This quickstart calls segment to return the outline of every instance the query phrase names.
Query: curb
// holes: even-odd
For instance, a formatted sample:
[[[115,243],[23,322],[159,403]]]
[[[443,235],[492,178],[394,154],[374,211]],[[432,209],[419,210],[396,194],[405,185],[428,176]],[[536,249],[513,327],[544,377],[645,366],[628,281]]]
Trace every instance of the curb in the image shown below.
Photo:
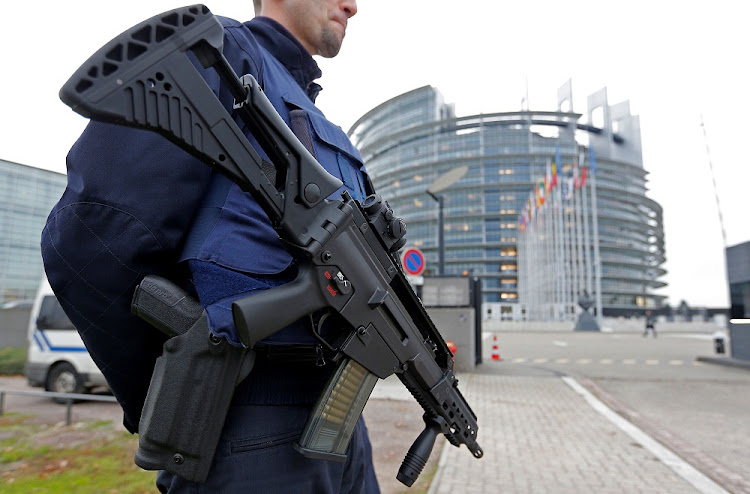
[[[738,368],[742,368],[750,370],[750,360],[734,359],[736,358],[724,357],[698,356],[695,360],[702,362],[715,364]]]

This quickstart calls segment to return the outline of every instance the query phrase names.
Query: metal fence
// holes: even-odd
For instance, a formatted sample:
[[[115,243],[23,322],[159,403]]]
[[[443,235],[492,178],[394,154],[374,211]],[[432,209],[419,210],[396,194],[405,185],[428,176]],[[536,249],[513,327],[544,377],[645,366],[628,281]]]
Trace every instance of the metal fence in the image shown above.
[[[66,410],[66,425],[71,425],[71,410],[73,405],[77,402],[84,401],[117,402],[115,396],[104,396],[87,394],[67,393],[50,392],[44,391],[18,390],[0,389],[0,417],[4,412],[5,394],[33,396],[53,398],[57,398],[65,400]]]

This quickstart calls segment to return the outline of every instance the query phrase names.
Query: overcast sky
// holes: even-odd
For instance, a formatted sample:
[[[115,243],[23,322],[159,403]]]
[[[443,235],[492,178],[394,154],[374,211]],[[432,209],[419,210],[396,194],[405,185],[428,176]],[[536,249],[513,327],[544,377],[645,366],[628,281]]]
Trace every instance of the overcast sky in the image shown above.
[[[729,246],[750,240],[750,222],[747,218],[750,169],[745,138],[750,105],[746,64],[750,35],[741,2],[720,0],[710,2],[636,1],[631,2],[523,0],[504,2],[493,0],[359,0],[359,14],[351,19],[344,47],[337,59],[321,61],[323,90],[317,103],[329,118],[346,129],[371,108],[399,94],[424,85],[436,86],[461,115],[519,110],[527,87],[532,110],[555,110],[557,88],[571,78],[574,91],[573,110],[584,114],[587,95],[607,86],[610,104],[630,100],[632,114],[640,115],[645,169],[649,172],[649,195],[664,207],[669,288],[662,291],[674,306],[684,299],[692,305],[724,306],[728,304],[722,233],[706,148],[708,142]],[[184,4],[170,0],[129,1],[71,0],[64,2],[5,2],[0,20],[0,45],[3,67],[0,82],[0,159],[63,172],[65,154],[87,122],[58,101],[57,91],[78,66],[112,37],[146,18]],[[208,0],[206,4],[213,12],[246,21],[253,15],[252,1]],[[702,114],[708,138],[704,139],[700,123]]]

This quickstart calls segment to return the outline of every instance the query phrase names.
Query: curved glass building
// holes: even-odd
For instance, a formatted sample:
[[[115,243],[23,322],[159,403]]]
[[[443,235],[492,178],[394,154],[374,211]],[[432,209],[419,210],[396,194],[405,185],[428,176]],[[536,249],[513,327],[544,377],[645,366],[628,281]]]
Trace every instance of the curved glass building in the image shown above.
[[[661,305],[664,297],[653,292],[663,286],[664,241],[661,206],[646,196],[647,175],[642,162],[639,118],[630,114],[628,101],[609,107],[605,89],[589,96],[586,116],[572,112],[572,90],[569,82],[558,91],[558,111],[525,111],[456,117],[453,105],[446,104],[438,90],[427,85],[388,100],[362,116],[349,130],[349,136],[362,153],[375,186],[407,224],[408,245],[421,248],[427,260],[426,276],[439,274],[438,202],[426,191],[436,178],[464,164],[469,169],[462,178],[438,194],[443,198],[444,228],[444,275],[477,275],[482,281],[485,309],[509,319],[572,317],[576,310],[577,298],[585,288],[606,315],[630,314]],[[558,197],[560,245],[543,256],[533,257],[519,251],[519,239],[529,232],[525,213],[531,198],[535,197],[542,182],[549,198]],[[573,173],[582,174],[585,168],[589,175],[588,184],[579,190],[580,201],[565,201],[573,196]],[[545,275],[545,291],[533,283],[550,268],[561,274],[555,280]],[[524,245],[541,245],[544,235],[525,238]],[[552,193],[550,170],[554,170],[557,191]],[[539,311],[539,304],[556,305],[552,311]],[[566,262],[554,268],[554,258]],[[595,155],[595,166],[591,168],[591,155]]]

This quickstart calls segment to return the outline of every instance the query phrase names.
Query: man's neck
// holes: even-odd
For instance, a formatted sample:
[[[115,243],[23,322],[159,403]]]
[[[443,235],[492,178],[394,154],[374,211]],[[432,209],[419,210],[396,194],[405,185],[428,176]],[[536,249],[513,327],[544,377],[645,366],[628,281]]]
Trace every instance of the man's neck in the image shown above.
[[[261,45],[275,58],[284,65],[303,90],[314,100],[320,88],[313,81],[321,76],[321,72],[317,64],[310,54],[298,40],[279,22],[269,17],[260,16],[253,19],[247,25],[253,32]]]

